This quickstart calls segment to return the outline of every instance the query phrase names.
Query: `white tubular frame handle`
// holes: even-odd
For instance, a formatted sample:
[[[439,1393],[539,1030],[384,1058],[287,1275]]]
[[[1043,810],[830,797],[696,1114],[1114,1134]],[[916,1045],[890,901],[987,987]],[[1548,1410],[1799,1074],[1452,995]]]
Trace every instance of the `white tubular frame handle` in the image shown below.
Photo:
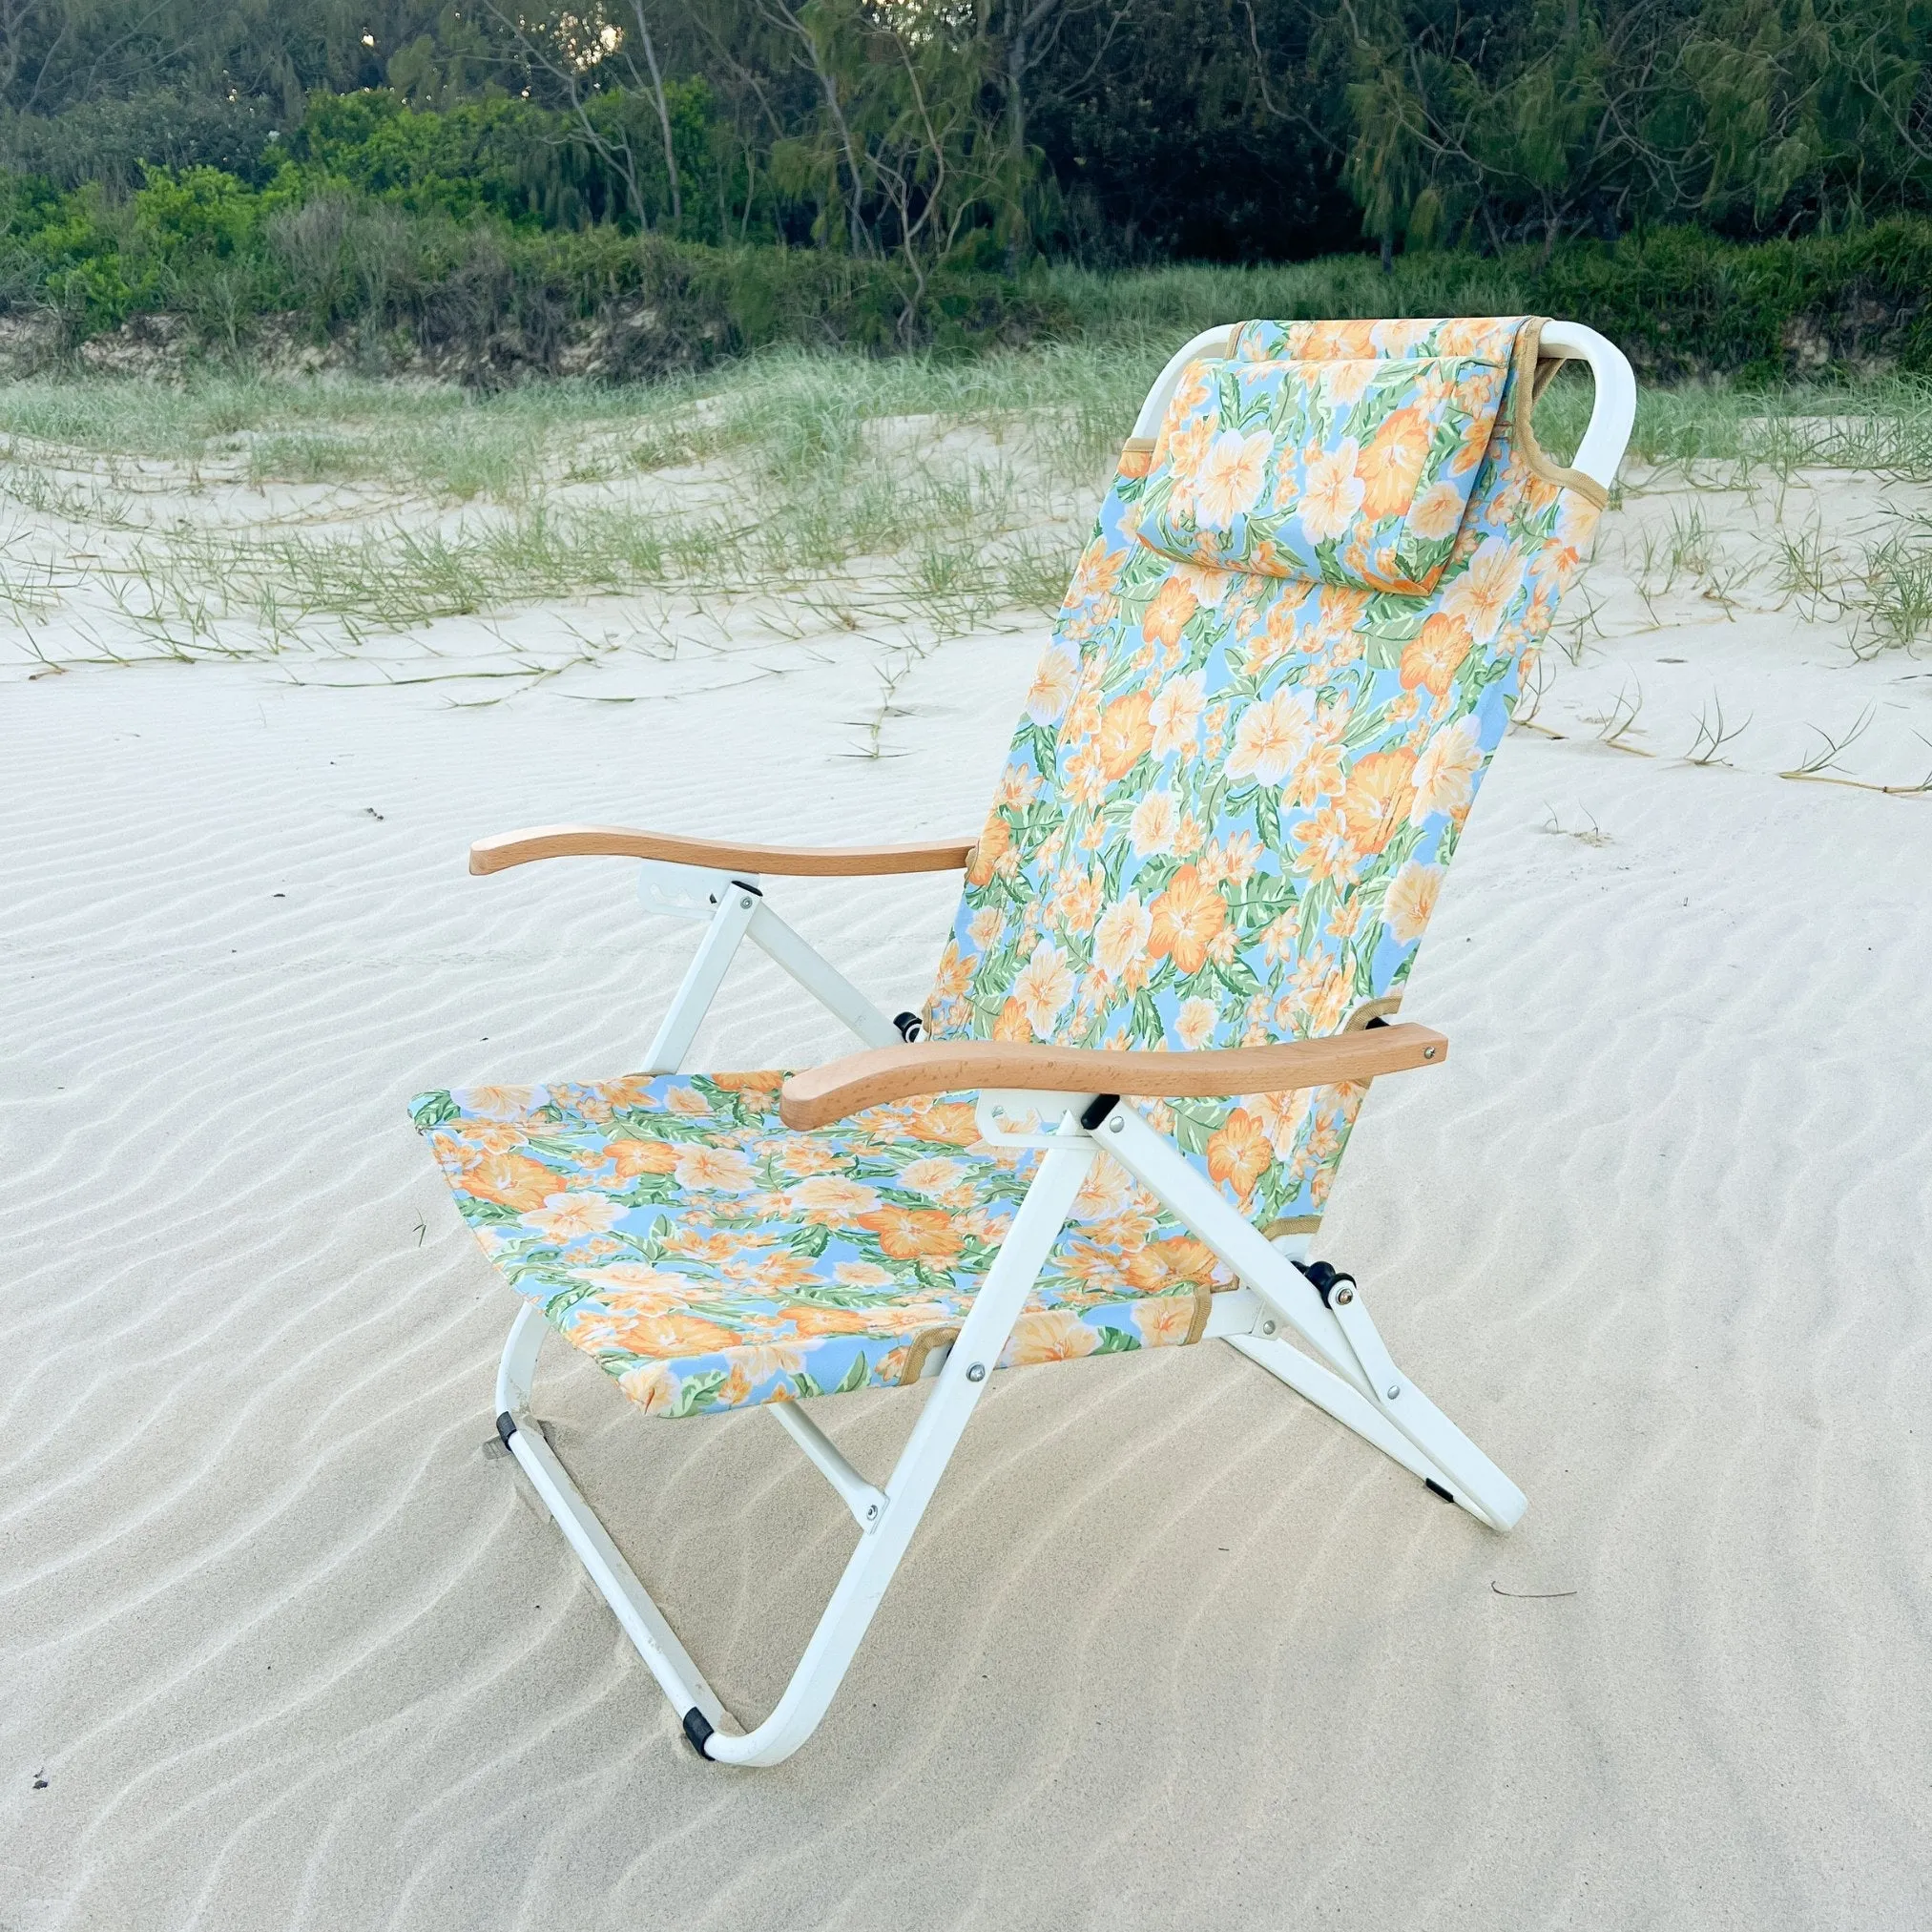
[[[1587,361],[1591,370],[1595,386],[1594,407],[1585,435],[1569,466],[1608,489],[1612,486],[1634,424],[1636,386],[1631,365],[1619,348],[1595,330],[1575,322],[1553,321],[1545,323],[1538,345],[1541,358]]]
[[[1570,466],[1607,489],[1612,485],[1634,423],[1636,386],[1631,364],[1621,351],[1602,334],[1576,322],[1554,321],[1544,323],[1538,345],[1540,357],[1587,361],[1593,374],[1596,393],[1590,423]],[[1154,438],[1184,367],[1209,350],[1226,344],[1236,324],[1226,324],[1199,333],[1171,358],[1151,389],[1133,425],[1135,438]]]

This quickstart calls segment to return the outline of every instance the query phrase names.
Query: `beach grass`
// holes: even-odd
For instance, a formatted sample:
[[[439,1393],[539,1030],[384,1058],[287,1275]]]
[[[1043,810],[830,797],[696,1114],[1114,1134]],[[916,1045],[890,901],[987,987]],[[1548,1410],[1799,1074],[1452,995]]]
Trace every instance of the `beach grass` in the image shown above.
[[[948,634],[1056,605],[1118,443],[1174,340],[1153,314],[1117,317],[1111,336],[962,359],[779,350],[700,376],[630,387],[554,380],[481,395],[447,385],[211,373],[178,385],[129,380],[33,381],[0,386],[0,493],[60,527],[66,559],[16,550],[0,568],[0,608],[40,614],[88,570],[132,634],[178,655],[227,654],[273,653],[333,624],[352,634],[645,589],[716,599],[862,583],[869,608]],[[1932,480],[1932,382],[1895,377],[1849,387],[1643,389],[1627,491],[1701,480],[1716,489],[1766,492],[1762,535],[1750,547],[1714,529],[1694,499],[1631,538],[1632,573],[1648,600],[1693,582],[1721,605],[1754,586],[1852,621],[1866,651],[1932,636],[1932,525],[1909,512],[1860,537],[1828,534],[1785,503],[1795,476],[1836,468],[1909,484]],[[1538,404],[1538,435],[1560,460],[1579,442],[1591,404],[1587,374],[1569,368]],[[206,513],[175,515],[185,491]]]

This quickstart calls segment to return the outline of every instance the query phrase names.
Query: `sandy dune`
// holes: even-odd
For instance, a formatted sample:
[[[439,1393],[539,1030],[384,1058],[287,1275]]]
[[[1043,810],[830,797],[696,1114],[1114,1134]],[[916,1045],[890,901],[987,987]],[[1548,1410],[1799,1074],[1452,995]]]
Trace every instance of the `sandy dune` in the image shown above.
[[[578,862],[473,882],[460,854],[474,834],[573,815],[825,841],[975,827],[1037,639],[1016,631],[955,642],[909,670],[866,759],[881,692],[877,645],[833,634],[696,667],[634,656],[487,710],[451,709],[452,688],[297,689],[274,666],[175,666],[0,682],[0,1342],[11,1370],[0,1412],[0,1925],[9,1931],[404,1927],[1906,1927],[1932,1920],[1932,1616],[1928,1616],[1932,997],[1932,803],[1625,755],[1590,740],[1589,691],[1553,687],[1548,723],[1506,743],[1430,936],[1408,1005],[1456,1042],[1444,1072],[1379,1088],[1350,1153],[1320,1249],[1358,1272],[1401,1359],[1529,1492],[1523,1528],[1494,1538],[1224,1348],[1209,1347],[1000,1377],[825,1727],[786,1767],[758,1774],[702,1766],[489,1430],[490,1375],[512,1304],[458,1222],[402,1108],[421,1085],[620,1071],[635,1060],[692,939],[639,913],[623,862]],[[775,1696],[851,1539],[842,1508],[764,1417],[647,1423],[591,1368],[551,1361],[538,1397],[561,1445],[727,1700],[755,1712]],[[919,999],[950,906],[948,883],[782,887],[782,904],[889,1010]],[[696,1057],[722,1066],[809,1060],[841,1043],[768,969],[735,977]],[[858,1396],[827,1408],[854,1460],[883,1469],[914,1399]],[[1919,677],[1900,654],[1863,676]]]

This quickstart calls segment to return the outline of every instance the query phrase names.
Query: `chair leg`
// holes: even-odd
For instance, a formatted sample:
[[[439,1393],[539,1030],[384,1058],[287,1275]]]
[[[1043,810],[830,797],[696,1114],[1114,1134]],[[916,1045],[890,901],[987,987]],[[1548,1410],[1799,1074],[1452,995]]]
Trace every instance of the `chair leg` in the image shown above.
[[[1267,1337],[1229,1338],[1246,1355],[1301,1392],[1488,1526],[1505,1532],[1519,1521],[1527,1505],[1523,1492],[1396,1367],[1358,1294],[1328,1306],[1305,1276],[1233,1209],[1225,1197],[1132,1108],[1116,1106],[1098,1137],[1114,1157],[1140,1180],[1269,1305],[1275,1323],[1291,1327],[1319,1361],[1309,1362],[1284,1342]]]
[[[729,1715],[537,1428],[521,1426],[544,1324],[540,1309],[527,1307],[511,1329],[499,1373],[498,1428],[681,1719],[686,1735],[700,1755],[717,1761],[760,1766],[780,1763],[811,1735],[828,1709],[948,1463],[1095,1156],[1093,1143],[1076,1128],[1042,1162],[883,1493],[885,1504],[875,1526],[863,1532],[792,1677],[769,1717],[748,1732],[728,1731]]]

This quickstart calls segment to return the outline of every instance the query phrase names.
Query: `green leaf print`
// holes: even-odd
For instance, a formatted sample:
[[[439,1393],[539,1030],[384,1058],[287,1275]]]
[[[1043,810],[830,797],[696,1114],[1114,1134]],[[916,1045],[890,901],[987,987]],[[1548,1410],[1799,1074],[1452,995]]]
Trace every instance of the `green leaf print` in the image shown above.
[[[418,1131],[426,1132],[460,1117],[461,1111],[447,1090],[441,1090],[421,1096],[412,1104],[411,1118]]]
[[[671,1413],[674,1418],[687,1417],[703,1409],[716,1400],[728,1377],[728,1370],[718,1369],[693,1376],[682,1382]]]

